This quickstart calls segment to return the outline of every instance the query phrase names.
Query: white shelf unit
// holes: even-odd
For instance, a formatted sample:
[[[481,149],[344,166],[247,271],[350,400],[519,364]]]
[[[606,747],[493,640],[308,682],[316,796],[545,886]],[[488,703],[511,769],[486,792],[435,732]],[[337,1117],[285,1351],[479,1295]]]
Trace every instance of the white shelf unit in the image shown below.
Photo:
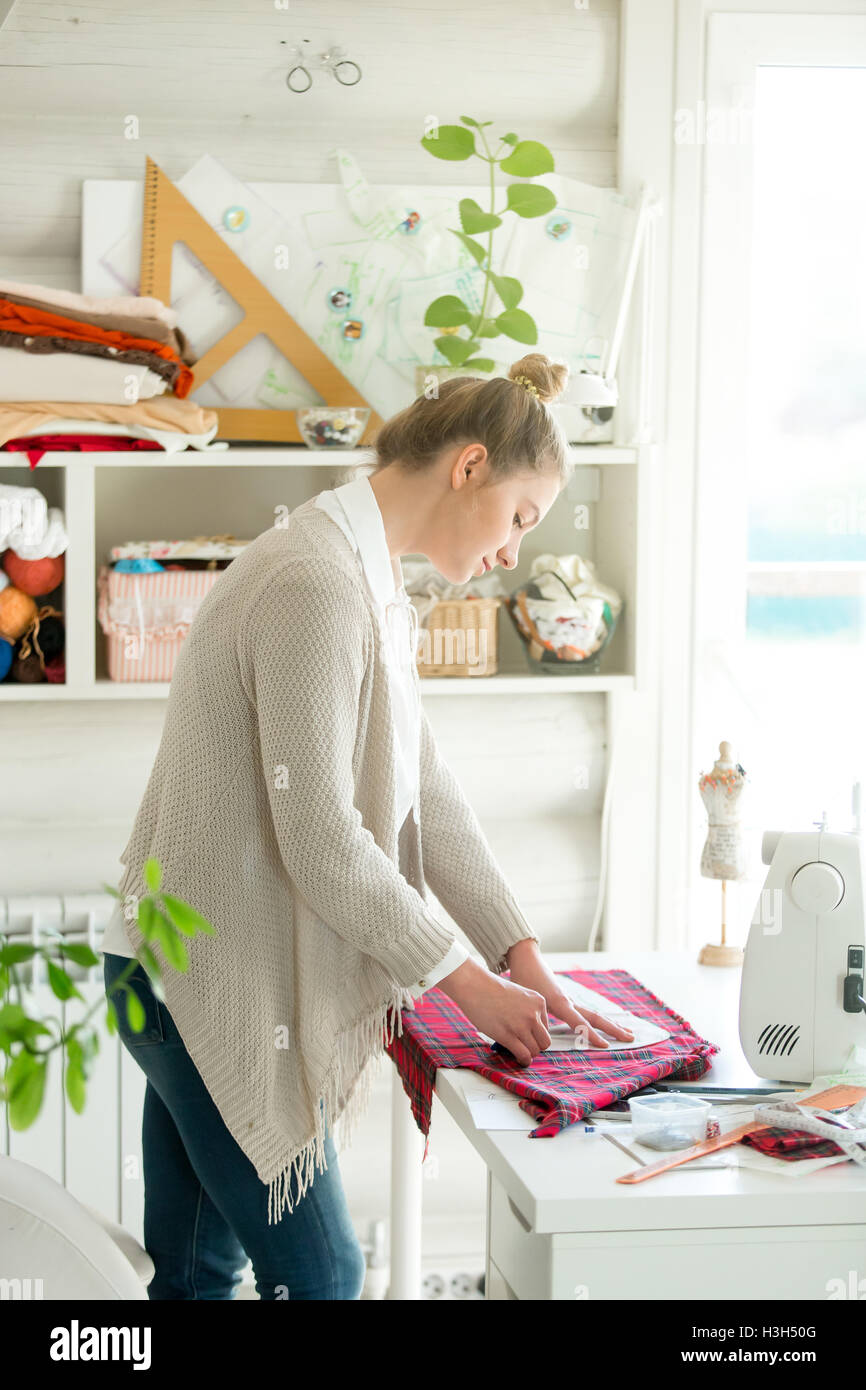
[[[46,452],[32,470],[25,455],[10,453],[0,462],[0,481],[39,488],[50,504],[63,508],[69,539],[61,601],[66,621],[66,683],[26,685],[8,680],[0,683],[0,702],[167,698],[168,682],[114,682],[107,677],[104,638],[96,618],[96,577],[111,545],[132,539],[227,533],[250,539],[272,525],[276,506],[293,508],[306,498],[349,477],[353,468],[372,462],[372,450],[310,450],[304,446],[237,446],[215,452]],[[525,579],[531,559],[539,553],[576,550],[596,563],[599,577],[624,597],[624,614],[596,675],[533,673],[527,666],[523,646],[505,609],[500,609],[498,673],[489,677],[423,678],[424,695],[523,695],[629,691],[639,687],[640,519],[644,472],[650,465],[650,446],[573,446],[574,476],[541,524],[522,543],[518,569],[500,574],[508,592]],[[586,503],[589,524],[586,530],[574,530],[574,507]]]

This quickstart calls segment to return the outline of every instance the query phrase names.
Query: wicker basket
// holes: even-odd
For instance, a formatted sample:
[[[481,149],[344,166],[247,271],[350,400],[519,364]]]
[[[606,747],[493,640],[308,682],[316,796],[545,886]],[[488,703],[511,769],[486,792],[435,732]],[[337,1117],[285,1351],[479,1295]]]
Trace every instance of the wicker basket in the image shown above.
[[[424,623],[419,626],[417,661],[419,675],[423,677],[480,677],[494,675],[497,670],[498,644],[498,613],[502,600],[498,598],[466,598],[439,602],[433,607]]]

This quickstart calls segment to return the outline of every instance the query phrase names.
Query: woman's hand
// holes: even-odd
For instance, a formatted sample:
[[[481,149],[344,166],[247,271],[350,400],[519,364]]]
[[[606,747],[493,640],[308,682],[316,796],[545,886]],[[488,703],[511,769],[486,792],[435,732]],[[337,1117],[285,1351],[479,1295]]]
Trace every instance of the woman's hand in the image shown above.
[[[563,989],[561,978],[556,976],[544,960],[535,940],[527,938],[513,945],[507,953],[511,981],[536,992],[542,996],[550,1013],[578,1030],[590,1045],[603,1048],[610,1046],[595,1029],[602,1028],[615,1038],[625,1041],[633,1041],[633,1031],[621,1027],[608,1020],[601,1014],[586,1009],[578,1010]]]
[[[491,971],[470,957],[439,982],[439,988],[450,997],[478,1030],[506,1048],[521,1065],[528,1066],[535,1055],[545,1050],[550,1044],[550,1035],[547,1029],[547,1012],[544,998],[534,989],[526,988]]]

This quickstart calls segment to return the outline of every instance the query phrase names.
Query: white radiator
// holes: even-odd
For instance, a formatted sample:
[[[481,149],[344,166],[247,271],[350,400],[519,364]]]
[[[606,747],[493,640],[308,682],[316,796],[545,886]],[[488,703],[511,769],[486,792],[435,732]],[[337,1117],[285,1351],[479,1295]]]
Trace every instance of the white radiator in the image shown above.
[[[32,1127],[22,1132],[10,1129],[5,1106],[0,1117],[0,1151],[44,1170],[81,1201],[107,1214],[142,1240],[143,1196],[140,1129],[145,1077],[117,1038],[106,1032],[104,1003],[93,1015],[101,1045],[88,1082],[85,1111],[78,1116],[64,1098],[64,1050],[57,1048],[51,1055],[41,1113]],[[91,894],[0,896],[0,929],[11,941],[45,945],[57,932],[71,943],[84,943],[99,952],[102,936],[117,900],[100,890]],[[25,1004],[35,1015],[60,1017],[67,1028],[97,1000],[104,998],[101,955],[99,966],[86,970],[67,961],[65,966],[85,1000],[59,1001],[50,989],[39,957],[17,968],[24,986]]]

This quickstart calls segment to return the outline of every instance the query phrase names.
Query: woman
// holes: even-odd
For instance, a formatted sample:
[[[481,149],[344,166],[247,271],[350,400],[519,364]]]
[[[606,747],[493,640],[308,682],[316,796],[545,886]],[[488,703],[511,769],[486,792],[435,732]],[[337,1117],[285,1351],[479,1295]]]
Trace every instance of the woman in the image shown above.
[[[147,857],[160,859],[164,890],[190,902],[217,930],[188,940],[189,970],[163,970],[164,1002],[155,997],[140,964],[131,978],[147,1012],[144,1032],[134,1034],[119,1003],[120,1036],[147,1076],[143,1123],[145,1243],[157,1270],[148,1296],[163,1299],[229,1298],[249,1256],[261,1299],[357,1299],[364,1279],[364,1260],[347,1211],[330,1127],[340,1118],[346,1142],[368,1099],[374,1062],[400,1022],[400,1012],[435,982],[477,1027],[526,1064],[549,1045],[548,1009],[604,1046],[596,1027],[622,1039],[632,1035],[596,1014],[576,1011],[540,954],[539,944],[490,851],[476,817],[438,751],[420,699],[412,608],[402,583],[399,555],[422,554],[451,582],[462,583],[497,566],[514,569],[522,536],[543,519],[569,475],[566,443],[547,405],[563,387],[568,370],[532,353],[513,366],[509,379],[452,379],[387,422],[378,434],[376,472],[309,499],[244,549],[203,602],[176,663],[159,751],[122,861],[127,907],[104,940],[107,987],[144,941],[134,914]],[[474,961],[427,906],[427,884],[485,961]]]

